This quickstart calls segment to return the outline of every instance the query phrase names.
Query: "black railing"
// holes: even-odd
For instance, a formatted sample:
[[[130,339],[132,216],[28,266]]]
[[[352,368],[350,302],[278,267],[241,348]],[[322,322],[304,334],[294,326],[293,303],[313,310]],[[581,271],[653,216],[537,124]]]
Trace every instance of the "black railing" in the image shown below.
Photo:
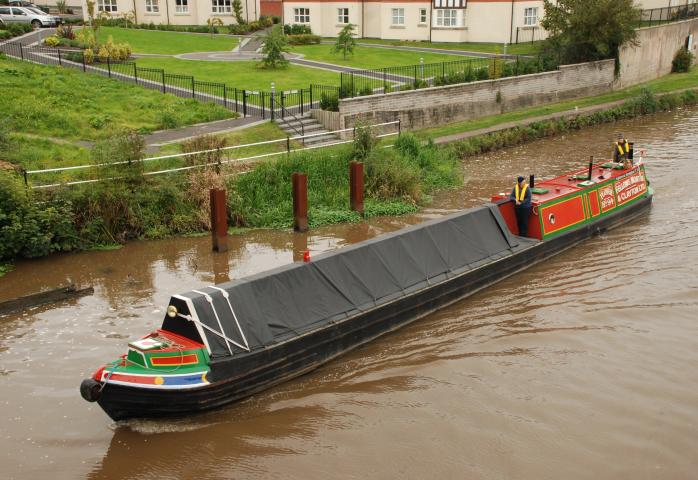
[[[541,27],[535,26],[531,26],[527,27],[516,27],[515,43],[517,44],[526,43],[531,43],[545,39],[544,38],[544,31]]]
[[[685,20],[698,17],[698,3],[693,3],[676,6],[642,10],[641,20],[639,26],[644,27]]]

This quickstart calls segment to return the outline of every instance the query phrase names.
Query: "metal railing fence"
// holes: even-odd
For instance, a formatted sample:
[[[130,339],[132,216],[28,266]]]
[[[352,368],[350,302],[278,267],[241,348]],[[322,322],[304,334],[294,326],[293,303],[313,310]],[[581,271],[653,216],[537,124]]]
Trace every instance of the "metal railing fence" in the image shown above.
[[[683,5],[671,6],[652,9],[645,9],[641,11],[641,18],[639,26],[642,27],[652,26],[685,20],[698,17],[698,3],[688,3]]]

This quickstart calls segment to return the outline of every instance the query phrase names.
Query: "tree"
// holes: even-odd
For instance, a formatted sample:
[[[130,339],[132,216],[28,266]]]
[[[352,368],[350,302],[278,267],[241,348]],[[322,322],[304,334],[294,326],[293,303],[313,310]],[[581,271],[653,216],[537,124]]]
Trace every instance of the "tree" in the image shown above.
[[[289,51],[286,37],[284,36],[280,25],[276,25],[270,29],[266,35],[261,37],[263,40],[262,52],[263,56],[262,61],[262,67],[274,69],[279,68],[286,67],[289,63],[283,54]]]
[[[347,57],[347,53],[353,54],[354,48],[356,44],[354,36],[354,30],[355,26],[350,23],[345,26],[340,32],[335,44],[332,50],[333,53],[342,53],[345,61]]]
[[[544,0],[545,15],[540,25],[550,34],[544,45],[544,52],[557,54],[563,63],[572,63],[612,58],[618,59],[620,48],[626,44],[637,44],[636,28],[641,16],[641,10],[635,6],[634,0],[558,0],[554,2]]]
[[[239,25],[241,25],[246,23],[245,19],[243,17],[243,12],[241,0],[233,0],[232,5],[233,12],[235,17],[238,24]]]
[[[207,21],[207,25],[208,25],[211,36],[212,37],[216,30],[216,27],[221,26],[223,26],[223,22],[220,18],[216,17],[210,17]]]

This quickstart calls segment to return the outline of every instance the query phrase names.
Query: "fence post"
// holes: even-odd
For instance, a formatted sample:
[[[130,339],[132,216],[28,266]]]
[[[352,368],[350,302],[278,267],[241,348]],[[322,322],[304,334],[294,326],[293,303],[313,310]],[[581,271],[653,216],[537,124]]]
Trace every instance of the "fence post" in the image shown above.
[[[108,75],[110,79],[111,77],[111,67],[110,58],[108,55],[107,57]]]
[[[226,84],[223,84],[223,91],[224,107],[227,108],[227,89]]]
[[[28,187],[28,177],[27,170],[24,168],[22,168],[21,171],[24,179],[25,187]]]
[[[59,66],[62,66],[62,63],[61,52],[59,48],[57,50]]]
[[[24,59],[23,46],[20,42],[19,46],[20,50],[20,56],[23,61]]]
[[[195,98],[195,81],[193,75],[191,78],[191,82],[192,98]]]
[[[84,53],[81,54],[81,55],[83,70],[83,72],[86,72],[86,65]]]
[[[354,74],[355,73],[351,72],[351,92],[351,96],[352,98],[355,96],[354,87]]]
[[[136,63],[133,63],[134,69],[134,80],[135,84],[138,84],[138,80],[137,67]]]
[[[275,83],[271,82],[270,104],[271,116],[272,122],[275,118]],[[283,118],[283,114],[282,112],[282,116]]]
[[[210,213],[212,240],[212,248],[214,251],[223,252],[227,251],[227,223],[226,200],[226,194],[225,190],[213,188],[210,191]]]
[[[304,113],[303,96],[303,90],[301,87],[300,92],[300,112],[302,116]]]
[[[308,214],[307,191],[307,175],[299,172],[293,172],[292,177],[293,211],[294,215],[294,230],[298,232],[304,232],[308,230]]]
[[[364,213],[364,192],[363,169],[363,162],[350,161],[349,182],[350,210],[357,211],[362,217]]]
[[[162,90],[163,94],[167,93],[166,92],[165,73],[165,71],[161,69]]]
[[[387,89],[387,71],[385,67],[383,69],[383,88],[384,92],[382,93],[385,93]]]
[[[246,90],[243,89],[243,117],[246,117],[247,115],[247,95]]]
[[[398,136],[402,135],[401,134],[401,119],[398,119]]]
[[[286,140],[287,152],[287,156],[290,156],[290,149],[291,151],[290,142],[290,137],[288,134]]]
[[[310,84],[309,93],[309,108],[312,109],[313,107],[313,86],[314,85]]]

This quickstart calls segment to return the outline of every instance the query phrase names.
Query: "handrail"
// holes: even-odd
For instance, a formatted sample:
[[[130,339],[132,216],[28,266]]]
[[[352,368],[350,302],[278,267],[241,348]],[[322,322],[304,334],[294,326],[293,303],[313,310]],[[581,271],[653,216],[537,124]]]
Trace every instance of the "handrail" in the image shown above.
[[[304,127],[302,121],[297,117],[286,109],[283,103],[280,103],[281,111],[281,120],[285,122],[291,129],[297,133],[299,133],[301,137],[305,137],[304,131]],[[285,120],[284,114],[288,114],[290,116],[296,121],[297,121],[300,126],[301,130],[299,132],[297,128],[292,124]],[[272,95],[272,103],[271,108],[274,109],[276,100]]]

